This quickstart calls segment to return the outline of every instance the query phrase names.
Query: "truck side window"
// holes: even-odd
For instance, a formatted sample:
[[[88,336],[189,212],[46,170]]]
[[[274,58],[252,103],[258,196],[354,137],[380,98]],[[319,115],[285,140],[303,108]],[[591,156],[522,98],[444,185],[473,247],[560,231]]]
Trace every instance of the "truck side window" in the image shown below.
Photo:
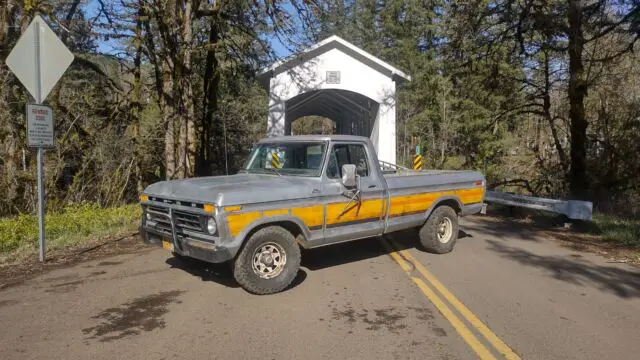
[[[360,145],[349,145],[349,149],[351,164],[356,165],[356,170],[358,175],[362,177],[366,177],[369,175],[368,168],[368,161],[366,152],[364,146]]]
[[[334,179],[342,177],[342,166],[346,164],[352,164],[356,166],[357,175],[364,177],[369,176],[367,155],[363,145],[349,144],[337,144],[333,146],[330,156],[327,172],[327,176]]]
[[[340,170],[338,169],[338,165],[336,156],[333,150],[333,148],[331,152],[329,155],[329,162],[327,170],[327,177],[333,179],[340,178]]]

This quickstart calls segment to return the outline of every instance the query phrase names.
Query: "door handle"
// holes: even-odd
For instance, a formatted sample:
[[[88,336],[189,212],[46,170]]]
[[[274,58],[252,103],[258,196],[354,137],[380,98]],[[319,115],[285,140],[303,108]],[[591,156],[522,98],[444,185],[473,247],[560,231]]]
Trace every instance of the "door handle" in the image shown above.
[[[312,194],[316,194],[320,193],[320,190],[318,189],[314,189],[316,188],[312,189]]]
[[[368,187],[369,189],[378,187],[375,185],[369,185]]]

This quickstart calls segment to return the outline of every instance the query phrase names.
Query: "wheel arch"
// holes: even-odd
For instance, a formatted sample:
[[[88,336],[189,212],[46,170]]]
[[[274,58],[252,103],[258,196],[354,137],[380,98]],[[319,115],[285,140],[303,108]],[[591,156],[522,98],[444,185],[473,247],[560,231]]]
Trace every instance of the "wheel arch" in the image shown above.
[[[462,211],[464,206],[460,200],[457,196],[445,196],[436,200],[432,206],[429,209],[424,220],[426,222],[429,218],[435,209],[441,206],[448,206],[454,209],[455,213],[459,215]]]
[[[239,236],[241,247],[245,244],[250,237],[258,231],[269,226],[279,226],[291,233],[298,243],[306,243],[309,238],[309,231],[305,224],[300,219],[293,216],[275,216],[271,217],[259,218],[245,227]]]

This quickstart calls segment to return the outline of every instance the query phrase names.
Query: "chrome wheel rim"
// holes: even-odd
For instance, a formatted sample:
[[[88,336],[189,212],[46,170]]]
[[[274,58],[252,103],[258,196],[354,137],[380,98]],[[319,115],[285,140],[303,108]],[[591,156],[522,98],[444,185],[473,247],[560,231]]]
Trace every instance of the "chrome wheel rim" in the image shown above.
[[[286,263],[286,254],[283,248],[278,244],[271,242],[263,244],[254,252],[252,264],[252,268],[255,274],[264,279],[270,279],[279,275],[283,270]]]
[[[447,217],[446,217],[442,219],[438,225],[437,231],[437,235],[438,239],[441,243],[447,243],[451,240],[453,231],[453,224],[451,220]]]

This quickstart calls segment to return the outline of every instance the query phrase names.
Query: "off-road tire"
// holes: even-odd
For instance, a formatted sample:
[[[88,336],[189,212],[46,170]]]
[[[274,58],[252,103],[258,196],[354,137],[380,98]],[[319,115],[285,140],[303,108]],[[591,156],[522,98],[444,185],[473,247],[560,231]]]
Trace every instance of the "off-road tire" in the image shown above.
[[[252,235],[246,242],[235,260],[233,267],[233,272],[235,280],[248,292],[259,295],[271,294],[279,292],[287,288],[293,281],[297,275],[300,267],[301,255],[299,247],[291,233],[282,227],[276,226],[270,226],[259,230]],[[268,243],[274,243],[280,246],[286,255],[286,261],[282,270],[277,276],[267,279],[262,278],[254,272],[252,265],[254,255],[257,249]]]
[[[437,254],[443,254],[451,252],[454,248],[457,241],[459,228],[458,215],[454,209],[445,205],[443,205],[436,208],[430,215],[426,222],[419,230],[419,236],[421,245],[426,251]],[[451,233],[447,241],[444,242],[440,240],[438,235],[440,226],[447,218],[450,222],[451,227]]]

